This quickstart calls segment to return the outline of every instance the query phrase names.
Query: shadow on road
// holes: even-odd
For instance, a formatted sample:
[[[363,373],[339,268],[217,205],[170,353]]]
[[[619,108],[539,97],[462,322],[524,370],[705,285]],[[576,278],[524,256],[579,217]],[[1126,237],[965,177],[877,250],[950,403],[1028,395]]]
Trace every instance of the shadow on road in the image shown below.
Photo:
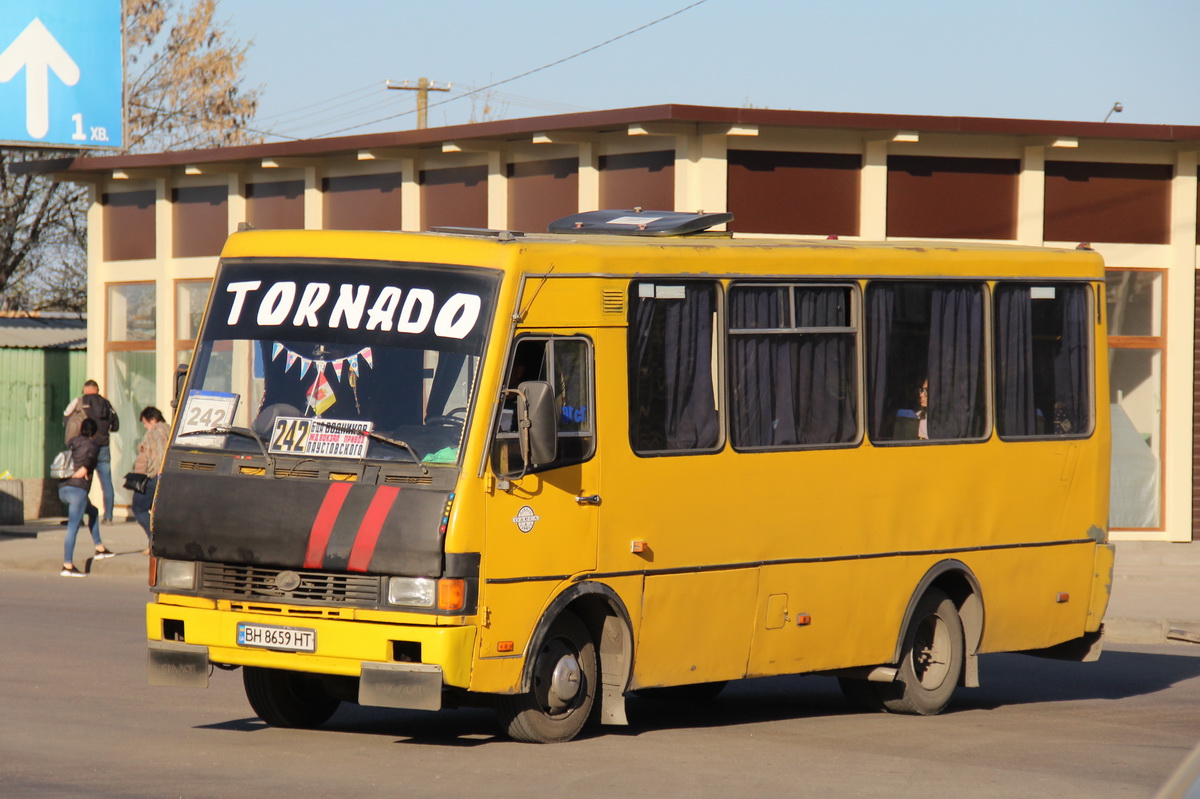
[[[1070,663],[1010,654],[981,657],[981,688],[958,689],[947,713],[992,710],[1011,705],[1073,701],[1114,700],[1160,692],[1180,682],[1200,678],[1200,647],[1194,652],[1185,648],[1179,655],[1154,652],[1108,651],[1095,663]],[[716,699],[706,702],[671,702],[631,696],[626,703],[630,726],[599,728],[603,735],[635,736],[648,731],[745,725],[782,720],[857,714],[842,695],[835,678],[819,676],[783,676],[732,682]],[[465,747],[506,740],[493,713],[487,708],[461,708],[432,712],[393,710],[344,704],[321,730],[345,733],[390,736],[405,744]],[[230,732],[254,732],[272,729],[251,716],[197,728]]]

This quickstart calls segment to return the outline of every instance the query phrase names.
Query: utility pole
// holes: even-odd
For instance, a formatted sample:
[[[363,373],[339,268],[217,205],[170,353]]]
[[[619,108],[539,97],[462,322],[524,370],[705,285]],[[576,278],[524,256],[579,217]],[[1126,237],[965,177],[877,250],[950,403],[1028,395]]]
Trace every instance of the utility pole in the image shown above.
[[[428,92],[433,91],[450,91],[452,84],[448,83],[445,87],[439,87],[432,83],[425,77],[421,77],[415,86],[406,80],[403,84],[394,84],[389,80],[386,84],[386,89],[412,90],[417,92],[417,129],[423,129],[427,128]]]

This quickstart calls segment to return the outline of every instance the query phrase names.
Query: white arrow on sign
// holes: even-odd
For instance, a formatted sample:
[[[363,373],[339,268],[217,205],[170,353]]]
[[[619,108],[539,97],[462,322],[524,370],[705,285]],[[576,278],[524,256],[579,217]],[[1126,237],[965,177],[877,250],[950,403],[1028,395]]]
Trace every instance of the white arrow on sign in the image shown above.
[[[39,19],[35,18],[0,55],[0,83],[8,83],[23,67],[26,71],[26,129],[31,136],[39,139],[45,136],[49,129],[49,73],[51,69],[66,86],[74,86],[80,79],[80,68]]]

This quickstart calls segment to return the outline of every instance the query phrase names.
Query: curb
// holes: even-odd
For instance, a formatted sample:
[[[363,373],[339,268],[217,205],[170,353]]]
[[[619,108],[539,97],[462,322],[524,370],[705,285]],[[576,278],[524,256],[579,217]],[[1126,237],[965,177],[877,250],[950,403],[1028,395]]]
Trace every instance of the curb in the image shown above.
[[[1145,620],[1139,619],[1105,618],[1104,623],[1105,643],[1126,644],[1200,643],[1200,622],[1174,622],[1164,619]]]

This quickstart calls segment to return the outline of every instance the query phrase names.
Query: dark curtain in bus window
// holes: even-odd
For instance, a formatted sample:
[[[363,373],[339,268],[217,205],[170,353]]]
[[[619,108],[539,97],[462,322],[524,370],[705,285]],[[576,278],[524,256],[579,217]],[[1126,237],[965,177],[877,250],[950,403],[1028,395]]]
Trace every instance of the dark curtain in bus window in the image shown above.
[[[731,436],[735,446],[746,448],[847,443],[857,438],[854,334],[844,331],[849,325],[849,289],[838,287],[801,287],[771,286],[735,286],[730,293],[731,362],[730,367],[732,388]],[[824,328],[841,328],[841,332],[791,332],[797,328]],[[795,318],[792,318],[790,295],[795,297]]]
[[[985,420],[985,398],[983,374],[983,293],[978,285],[942,285],[933,288],[931,293],[930,332],[928,367],[928,426],[930,439],[954,439],[977,438],[983,435]]]
[[[1028,287],[1001,286],[996,289],[996,366],[997,396],[996,421],[998,433],[1002,436],[1032,436],[1042,432],[1035,406],[1032,376],[1033,350],[1032,301]]]
[[[1055,391],[1053,426],[1056,433],[1064,435],[1078,435],[1090,433],[1091,427],[1088,372],[1088,328],[1090,320],[1087,295],[1088,289],[1084,286],[1059,286],[1061,294],[1060,344],[1054,355]]]
[[[983,292],[980,284],[875,281],[868,288],[866,298],[868,355],[867,359],[869,431],[873,441],[909,440],[919,438],[922,420],[929,440],[957,440],[983,437],[986,425],[986,406],[983,364]],[[920,404],[923,395],[928,405]],[[927,384],[927,393],[920,392]]]
[[[869,433],[873,440],[888,440],[894,436],[894,419],[898,406],[896,392],[888,390],[891,374],[889,367],[889,342],[895,314],[896,292],[889,287],[873,285],[868,289],[866,304],[867,312],[869,417]]]
[[[1050,285],[1002,285],[997,288],[997,428],[1000,435],[1012,437],[1044,435],[1085,435],[1091,432],[1091,394],[1088,383],[1089,331],[1090,318],[1088,287],[1080,285],[1054,284]]]
[[[630,436],[633,449],[639,452],[655,452],[713,449],[719,444],[720,430],[713,384],[713,344],[716,292],[713,284],[689,281],[673,283],[640,282],[632,285],[628,337],[630,380]]]

